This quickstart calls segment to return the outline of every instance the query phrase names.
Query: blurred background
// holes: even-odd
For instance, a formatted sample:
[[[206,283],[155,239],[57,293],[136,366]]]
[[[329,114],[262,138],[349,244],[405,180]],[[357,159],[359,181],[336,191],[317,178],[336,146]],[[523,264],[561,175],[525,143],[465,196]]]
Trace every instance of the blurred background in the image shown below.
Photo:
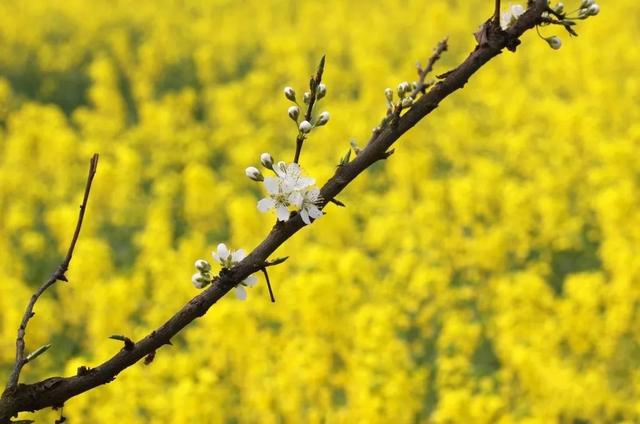
[[[63,411],[71,423],[292,422],[587,423],[640,421],[640,92],[639,64],[640,6],[633,0],[601,1],[601,14],[579,25],[576,40],[557,28],[542,28],[543,36],[561,35],[564,46],[555,52],[531,30],[516,53],[500,55],[403,138],[390,160],[375,165],[339,196],[348,208],[327,207],[327,215],[295,236],[275,254],[291,258],[270,273],[278,302],[271,305],[262,276],[245,303],[230,295],[161,350],[152,365],[135,364],[112,383],[68,401]],[[323,1],[97,1],[3,0],[0,4],[0,380],[6,381],[14,356],[15,331],[31,292],[57,267],[70,241],[92,152],[102,154],[85,223],[66,284],[57,284],[39,303],[27,337],[28,351],[50,342],[53,348],[24,370],[25,383],[53,375],[72,375],[80,365],[95,366],[122,347],[106,337],[118,333],[141,339],[198,293],[190,281],[195,258],[207,258],[218,243],[250,250],[267,234],[275,218],[255,210],[263,190],[243,175],[265,150],[281,161],[293,159],[295,130],[281,89],[291,84],[301,95],[321,55],[326,53],[327,96],[320,104],[333,118],[305,144],[301,164],[322,184],[355,139],[362,146],[385,112],[384,88],[416,79],[415,62],[426,60],[439,40],[449,35],[450,49],[435,68],[439,74],[460,63],[474,47],[473,31],[492,14],[493,0]],[[59,413],[47,411],[23,417],[51,423]],[[565,9],[577,8],[579,0],[567,0]]]

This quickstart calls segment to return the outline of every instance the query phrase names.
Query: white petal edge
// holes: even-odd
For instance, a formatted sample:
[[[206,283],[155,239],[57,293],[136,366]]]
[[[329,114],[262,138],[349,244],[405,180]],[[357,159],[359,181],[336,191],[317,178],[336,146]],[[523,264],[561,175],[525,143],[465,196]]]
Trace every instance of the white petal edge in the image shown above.
[[[246,300],[247,296],[247,293],[245,289],[241,286],[236,286],[236,297],[240,300]]]
[[[250,287],[256,285],[258,281],[258,279],[255,275],[251,275],[244,280],[243,283]]]
[[[278,220],[281,221],[287,221],[289,218],[290,213],[289,212],[288,208],[284,206],[280,206],[276,208],[277,216]]]
[[[275,202],[273,199],[269,198],[265,198],[258,201],[257,206],[258,210],[261,212],[265,213],[275,206]]]
[[[233,263],[237,263],[243,260],[246,256],[244,249],[239,249],[232,253],[232,261]]]
[[[309,214],[306,209],[302,209],[300,212],[301,217],[303,221],[306,225],[309,225],[311,222],[309,218]]]

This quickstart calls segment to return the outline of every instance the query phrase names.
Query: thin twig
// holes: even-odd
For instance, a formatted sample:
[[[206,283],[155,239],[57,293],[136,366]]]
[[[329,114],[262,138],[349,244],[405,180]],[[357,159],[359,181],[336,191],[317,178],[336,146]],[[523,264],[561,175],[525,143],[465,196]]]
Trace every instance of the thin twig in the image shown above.
[[[265,268],[262,268],[262,271],[265,277],[267,285],[269,292],[270,298],[272,303],[275,303],[275,299],[270,282],[269,276],[267,271],[265,266]]]
[[[325,55],[323,55],[321,59],[315,76],[310,77],[310,94],[308,106],[305,115],[305,120],[311,124],[313,109],[317,98],[317,88],[321,82],[325,64]],[[293,163],[299,163],[300,156],[302,148],[306,135],[300,132],[296,138],[296,148]]]
[[[495,0],[495,5],[493,19],[494,22],[499,25],[500,19],[501,0]]]
[[[433,53],[429,59],[425,68],[418,67],[418,73],[419,79],[414,89],[411,93],[410,96],[415,99],[418,93],[424,94],[426,89],[428,86],[425,82],[426,76],[432,71],[435,64],[440,58],[443,52],[447,51],[448,47],[448,37],[446,37],[440,41],[434,49]]]
[[[41,295],[50,287],[58,281],[68,281],[65,274],[69,267],[72,257],[80,232],[93,179],[96,172],[98,161],[98,154],[94,154],[90,162],[89,171],[86,183],[83,200],[80,206],[80,210],[75,230],[70,244],[64,259],[55,272],[49,278],[32,296],[28,304],[20,324],[16,341],[16,359],[6,387],[7,390],[15,389],[18,383],[21,370],[28,361],[25,355],[25,343],[24,339],[29,321],[35,314],[33,311],[35,304]]]

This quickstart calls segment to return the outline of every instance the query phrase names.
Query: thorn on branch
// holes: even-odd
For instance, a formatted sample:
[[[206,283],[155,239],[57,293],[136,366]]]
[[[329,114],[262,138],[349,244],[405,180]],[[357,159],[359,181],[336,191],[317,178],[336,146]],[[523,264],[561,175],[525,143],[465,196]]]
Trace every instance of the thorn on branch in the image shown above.
[[[262,270],[265,277],[269,293],[270,297],[272,303],[275,303],[275,299],[268,274],[266,267],[262,268]]]
[[[113,335],[109,337],[111,339],[120,341],[124,342],[124,349],[128,351],[130,351],[134,349],[135,345],[135,343],[129,338],[123,335]]]
[[[346,205],[342,202],[335,198],[332,198],[332,199],[328,201],[340,207],[346,207]]]

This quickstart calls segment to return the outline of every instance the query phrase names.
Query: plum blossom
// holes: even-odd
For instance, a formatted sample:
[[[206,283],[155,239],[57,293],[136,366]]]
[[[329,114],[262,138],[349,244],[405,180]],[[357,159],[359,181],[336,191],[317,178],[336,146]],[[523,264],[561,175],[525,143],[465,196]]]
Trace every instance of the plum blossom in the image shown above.
[[[243,249],[239,249],[234,251],[230,250],[224,243],[219,243],[216,250],[212,254],[213,258],[224,268],[231,268],[244,259],[246,255]],[[195,287],[201,289],[205,287],[213,281],[213,277],[210,272],[212,267],[207,261],[200,259],[195,262],[196,267],[199,272],[195,273],[192,277],[192,282]],[[235,286],[237,299],[244,300],[248,297],[244,287],[253,287],[258,281],[256,276],[250,275]]]
[[[502,30],[506,30],[513,25],[518,18],[525,12],[525,8],[519,4],[511,5],[510,3],[508,10],[502,13],[500,17],[500,25]]]
[[[319,209],[318,204],[321,200],[320,191],[318,188],[314,187],[309,190],[305,191],[302,198],[302,202],[300,208],[300,214],[302,219],[305,224],[309,225],[311,222],[310,218],[315,219],[321,218],[323,212]]]
[[[303,176],[302,171],[299,165],[295,163],[287,164],[281,161],[273,167],[276,177],[265,177],[264,184],[269,195],[259,201],[257,207],[262,212],[266,212],[272,209],[276,211],[278,221],[288,221],[290,213],[289,206],[301,211],[305,202],[305,195],[315,183],[315,179]],[[308,200],[305,207],[307,219],[312,214],[317,215],[316,211],[311,209],[311,204]]]

